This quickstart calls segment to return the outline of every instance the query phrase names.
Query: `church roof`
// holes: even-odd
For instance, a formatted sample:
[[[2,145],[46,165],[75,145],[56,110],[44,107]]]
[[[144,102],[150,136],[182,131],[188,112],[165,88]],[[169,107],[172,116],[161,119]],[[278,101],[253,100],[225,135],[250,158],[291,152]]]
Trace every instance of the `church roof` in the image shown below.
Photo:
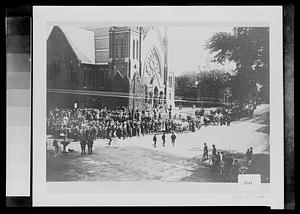
[[[152,27],[145,27],[143,28],[144,32],[143,39],[145,39],[145,38],[150,30],[151,30]]]
[[[145,39],[150,31],[153,30],[155,31],[157,35],[162,47],[165,48],[165,45],[163,41],[163,37],[160,31],[157,27],[152,26],[150,27],[143,27],[144,32],[143,39]]]
[[[59,28],[64,34],[66,38],[73,50],[77,57],[82,63],[91,64],[95,64],[95,53],[94,36],[94,32],[89,31],[73,27],[59,26],[54,26]]]

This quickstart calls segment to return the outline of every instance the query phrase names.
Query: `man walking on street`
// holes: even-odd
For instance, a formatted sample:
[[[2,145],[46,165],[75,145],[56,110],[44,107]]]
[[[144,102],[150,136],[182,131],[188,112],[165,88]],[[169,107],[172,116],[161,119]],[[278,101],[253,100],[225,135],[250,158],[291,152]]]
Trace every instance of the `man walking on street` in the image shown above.
[[[229,115],[228,114],[226,118],[227,126],[230,126],[231,119]]]
[[[165,136],[166,138],[165,133],[163,133],[162,138],[163,143],[163,147],[165,147]]]
[[[203,157],[202,159],[204,160],[208,159],[208,148],[205,142],[204,144]]]
[[[153,144],[154,148],[156,148],[156,144],[157,138],[155,133],[153,139]]]
[[[217,153],[217,151],[215,145],[213,143],[212,148],[213,146],[212,151],[212,156],[215,157],[216,157]]]
[[[174,132],[172,132],[171,139],[173,147],[174,147],[175,143],[176,135],[175,136]]]
[[[232,174],[233,174],[232,178],[233,176],[233,181],[236,182],[238,182],[238,178],[240,167],[240,163],[239,165],[238,160],[234,160]]]
[[[253,153],[253,147],[250,147],[250,155],[249,153],[250,157],[251,162],[252,161]]]
[[[246,152],[247,160],[248,164],[251,159],[251,153],[249,147]]]
[[[85,141],[84,137],[82,137],[80,142],[81,148],[81,155],[85,155],[86,143],[86,139]]]
[[[88,154],[92,154],[93,140],[91,136],[88,138],[88,144],[87,142],[88,148]]]
[[[234,161],[231,154],[229,154],[227,159],[228,173],[231,174],[232,174],[232,170]]]
[[[54,148],[55,146],[56,155],[58,155],[59,151],[59,147],[57,139],[54,139],[53,144]]]

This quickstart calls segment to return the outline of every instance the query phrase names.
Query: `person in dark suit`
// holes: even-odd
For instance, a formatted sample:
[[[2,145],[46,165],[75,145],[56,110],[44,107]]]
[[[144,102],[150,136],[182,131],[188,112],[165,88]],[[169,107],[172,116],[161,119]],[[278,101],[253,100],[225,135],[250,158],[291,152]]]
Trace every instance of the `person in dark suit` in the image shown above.
[[[86,143],[86,141],[83,136],[80,141],[81,149],[81,155],[85,155]]]
[[[156,134],[154,134],[153,140],[153,144],[154,148],[156,148],[156,144],[157,140]]]
[[[217,153],[217,150],[214,144],[211,146],[213,147],[212,150],[212,156],[215,157],[216,157]]]
[[[208,148],[205,142],[204,144],[203,156],[203,160],[209,159],[208,158]]]
[[[59,147],[57,139],[54,139],[53,144],[53,145],[55,148],[56,154],[60,153],[59,152]]]
[[[92,154],[93,140],[91,136],[88,138],[87,146],[88,144],[88,154]]]
[[[227,126],[230,126],[231,119],[229,115],[228,114],[226,118]]]
[[[174,147],[175,143],[176,135],[175,136],[174,132],[172,132],[171,139],[173,147]]]
[[[250,152],[249,147],[246,152],[247,160],[248,163],[251,159],[250,156]]]
[[[233,166],[234,161],[231,154],[229,154],[227,160],[228,171],[231,175],[232,174]]]
[[[163,147],[165,147],[165,137],[166,139],[165,133],[163,133],[162,138],[163,143]]]
[[[251,161],[252,161],[253,153],[253,147],[250,147],[250,151],[249,156]]]
[[[233,180],[233,181],[238,182],[238,178],[240,167],[240,163],[239,165],[238,160],[234,160],[233,165],[232,173],[233,175],[232,174]]]

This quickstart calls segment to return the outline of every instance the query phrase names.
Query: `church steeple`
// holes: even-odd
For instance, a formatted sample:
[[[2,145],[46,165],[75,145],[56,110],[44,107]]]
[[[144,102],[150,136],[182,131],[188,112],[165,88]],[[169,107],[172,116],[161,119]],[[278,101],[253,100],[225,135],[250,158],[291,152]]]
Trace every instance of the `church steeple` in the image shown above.
[[[164,29],[164,38],[163,40],[165,48],[164,53],[164,83],[166,86],[167,88],[168,72],[168,39],[167,30],[168,30],[166,26]]]

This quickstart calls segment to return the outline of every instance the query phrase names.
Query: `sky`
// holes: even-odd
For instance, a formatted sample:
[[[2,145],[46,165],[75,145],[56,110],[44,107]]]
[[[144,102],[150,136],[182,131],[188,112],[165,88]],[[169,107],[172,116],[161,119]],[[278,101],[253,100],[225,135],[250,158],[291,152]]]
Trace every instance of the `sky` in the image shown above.
[[[217,32],[231,32],[233,28],[223,27],[217,27],[169,27],[168,30],[169,47],[168,51],[169,55],[169,69],[174,72],[175,76],[177,76],[185,72],[190,71],[198,71],[199,65],[202,70],[204,65],[206,69],[211,69],[215,68],[222,69],[229,71],[235,68],[234,63],[229,63],[223,66],[216,63],[209,63],[213,56],[209,54],[209,50],[206,50],[204,45],[209,38]]]

